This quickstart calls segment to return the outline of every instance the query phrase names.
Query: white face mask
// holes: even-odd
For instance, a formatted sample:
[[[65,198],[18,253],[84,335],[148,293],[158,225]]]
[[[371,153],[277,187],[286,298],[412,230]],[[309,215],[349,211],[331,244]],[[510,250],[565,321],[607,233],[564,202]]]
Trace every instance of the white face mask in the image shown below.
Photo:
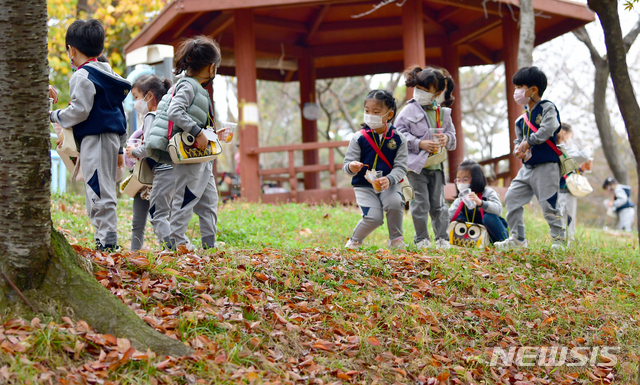
[[[414,87],[414,93],[413,98],[416,102],[422,106],[426,106],[431,104],[432,103],[434,94],[428,92],[416,87],[415,89]]]
[[[140,99],[135,101],[134,105],[134,109],[142,116],[144,117],[149,111],[148,104],[148,102],[145,97],[145,99]]]
[[[457,183],[456,185],[458,189],[458,191],[462,192],[463,191],[466,189],[470,188],[470,183]]]
[[[389,114],[390,110],[385,114],[383,115],[375,115],[364,113],[364,123],[370,128],[375,130],[384,126],[386,122],[383,122],[383,117],[384,117]]]
[[[440,107],[445,100],[445,94],[443,90],[435,99],[435,100],[439,107]]]

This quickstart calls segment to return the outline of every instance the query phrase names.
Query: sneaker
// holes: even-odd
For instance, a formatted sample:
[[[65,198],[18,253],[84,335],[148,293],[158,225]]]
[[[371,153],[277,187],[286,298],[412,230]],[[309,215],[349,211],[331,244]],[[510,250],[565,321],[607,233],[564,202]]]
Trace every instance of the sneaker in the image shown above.
[[[426,249],[431,247],[431,243],[429,239],[424,239],[420,241],[414,244],[417,249]]]
[[[520,248],[526,248],[528,247],[528,243],[526,239],[522,241],[518,240],[517,238],[511,237],[501,242],[495,242],[494,245],[496,249],[505,250]]]
[[[447,250],[451,249],[450,248],[450,242],[447,240],[440,238],[441,239],[437,239],[435,245],[436,249]]]
[[[349,239],[346,244],[345,247],[347,249],[351,249],[353,250],[358,249],[362,247],[362,242],[353,241],[350,239]]]
[[[405,250],[407,245],[403,242],[404,238],[400,237],[393,240],[388,240],[387,243],[387,248],[390,249],[398,249]]]
[[[107,244],[103,245],[97,238],[96,240],[96,250],[101,252],[110,253],[116,253],[121,251],[121,247],[118,245],[113,245]]]
[[[554,240],[552,241],[551,250],[560,251],[564,251],[569,244],[570,243],[563,241],[565,240],[557,239],[559,240]]]

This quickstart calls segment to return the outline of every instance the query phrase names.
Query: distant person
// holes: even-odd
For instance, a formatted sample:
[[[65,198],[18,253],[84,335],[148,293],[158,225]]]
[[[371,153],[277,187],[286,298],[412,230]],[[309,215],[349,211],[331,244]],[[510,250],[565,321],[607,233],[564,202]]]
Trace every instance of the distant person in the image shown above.
[[[133,84],[132,93],[135,100],[134,107],[137,112],[143,119],[142,128],[143,132],[142,141],[138,146],[130,146],[126,147],[127,156],[136,158],[140,161],[147,162],[154,175],[150,193],[138,193],[134,198],[133,209],[132,228],[131,251],[140,250],[144,244],[144,237],[147,215],[150,216],[155,235],[162,246],[164,241],[170,234],[170,225],[169,221],[174,185],[173,165],[156,162],[148,157],[144,140],[148,137],[155,118],[155,113],[158,104],[171,86],[171,81],[167,79],[163,80],[153,74],[139,77]]]
[[[65,44],[72,67],[76,70],[69,80],[70,103],[67,108],[51,111],[50,121],[63,127],[72,129],[80,154],[80,166],[84,177],[87,212],[95,229],[96,249],[102,251],[113,251],[117,249],[117,204],[116,177],[117,169],[124,166],[123,149],[126,142],[126,120],[122,103],[131,89],[131,84],[113,71],[108,63],[98,62],[97,58],[101,55],[104,49],[105,32],[101,23],[96,19],[75,20],[66,31]]]
[[[385,90],[373,90],[366,96],[364,104],[364,124],[362,129],[351,138],[344,160],[343,170],[347,175],[351,176],[357,203],[362,211],[362,215],[345,247],[349,249],[361,248],[365,238],[384,222],[384,212],[386,215],[389,238],[387,245],[388,249],[405,249],[403,234],[404,200],[401,190],[400,182],[406,177],[407,161],[407,145],[405,137],[390,123],[396,114],[396,101],[392,94]],[[367,173],[373,170],[379,171],[381,175],[368,177]]]
[[[517,103],[525,107],[525,113],[516,120],[516,137],[514,155],[523,161],[523,165],[508,189],[505,199],[507,213],[506,218],[512,235],[506,241],[494,243],[497,249],[526,248],[528,243],[525,237],[524,206],[529,203],[534,196],[537,198],[550,229],[552,240],[552,249],[564,249],[566,242],[565,224],[558,206],[558,195],[560,175],[559,157],[551,145],[555,146],[561,122],[558,110],[552,102],[540,99],[547,87],[547,77],[537,66],[519,68],[511,80],[515,86],[514,98]]]
[[[581,172],[586,169],[591,167],[590,157],[594,154],[590,146],[580,149],[573,143],[573,131],[570,125],[566,123],[561,123],[561,129],[557,135],[558,144],[564,145],[567,151],[568,155],[572,157],[577,164],[581,164],[581,166],[576,172]],[[575,234],[577,210],[577,197],[571,194],[567,186],[564,178],[560,178],[560,186],[558,198],[558,206],[563,215],[565,221],[567,234],[567,240],[572,241]]]
[[[435,248],[446,249],[450,247],[447,231],[449,220],[448,210],[444,196],[445,181],[443,163],[447,157],[445,149],[451,151],[456,148],[455,130],[451,116],[451,109],[441,105],[453,103],[449,89],[453,90],[453,79],[445,77],[440,70],[432,68],[409,67],[404,73],[406,87],[413,87],[413,97],[399,114],[396,123],[398,130],[406,137],[408,149],[408,171],[407,176],[415,192],[415,199],[409,204],[415,231],[414,243],[419,250],[432,246],[428,229],[428,221],[430,215],[435,237]]]
[[[617,229],[627,231],[627,232],[632,231],[633,223],[635,215],[635,208],[633,203],[630,198],[631,194],[631,186],[619,184],[613,177],[608,177],[603,184],[603,188],[613,194],[613,199],[609,202],[609,206],[614,208],[618,217]]]
[[[449,213],[450,221],[467,222],[481,224],[486,228],[490,238],[491,243],[503,241],[508,238],[507,223],[501,216],[503,209],[503,205],[497,192],[487,185],[487,181],[482,167],[475,160],[465,160],[458,166],[455,182],[458,193],[467,189],[472,190],[468,197],[476,206],[470,210],[460,197],[454,201],[448,211]]]

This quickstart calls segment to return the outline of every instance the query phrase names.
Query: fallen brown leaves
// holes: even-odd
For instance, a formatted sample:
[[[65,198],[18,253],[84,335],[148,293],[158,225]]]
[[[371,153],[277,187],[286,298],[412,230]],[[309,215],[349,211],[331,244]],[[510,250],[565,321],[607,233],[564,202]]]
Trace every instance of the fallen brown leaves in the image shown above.
[[[561,285],[572,279],[562,263],[552,267],[553,261],[542,261],[535,267],[527,263],[527,270],[515,270],[506,256],[490,252],[481,255],[425,256],[411,253],[394,254],[384,251],[374,255],[317,250],[302,250],[291,256],[269,248],[258,252],[222,252],[200,255],[188,252],[147,254],[129,253],[109,255],[75,246],[77,253],[104,268],[95,273],[96,279],[155,329],[194,348],[191,357],[157,357],[151,352],[137,352],[126,339],[96,333],[85,323],[64,318],[62,323],[8,319],[0,329],[0,380],[15,381],[20,365],[29,364],[35,382],[70,384],[114,384],[131,375],[147,383],[209,383],[214,380],[244,383],[279,384],[309,383],[318,384],[340,383],[463,384],[490,382],[506,384],[572,384],[586,381],[615,382],[616,372],[602,356],[585,367],[489,366],[493,347],[619,345],[619,337],[628,331],[603,314],[597,322],[583,320],[598,314],[592,305],[611,293],[611,281],[594,282],[588,287],[550,292],[549,282]],[[65,365],[50,365],[50,358],[38,358],[44,344],[60,346],[59,351],[49,353],[65,355]],[[537,267],[539,277],[525,272]],[[624,280],[614,280],[623,290]]]

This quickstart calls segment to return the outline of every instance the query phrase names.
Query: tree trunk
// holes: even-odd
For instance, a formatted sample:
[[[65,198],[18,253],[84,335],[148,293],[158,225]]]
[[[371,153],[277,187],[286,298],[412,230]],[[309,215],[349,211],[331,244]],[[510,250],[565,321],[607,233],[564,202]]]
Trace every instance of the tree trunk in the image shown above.
[[[591,58],[595,68],[594,91],[594,114],[605,157],[614,176],[618,181],[624,184],[629,184],[629,175],[626,167],[620,156],[621,152],[619,148],[615,132],[611,126],[608,108],[606,102],[606,94],[608,86],[609,74],[609,68],[607,58],[600,55],[591,40],[584,26],[573,32],[575,36],[586,45],[590,52]],[[630,39],[629,48],[637,35],[633,29],[626,37]]]
[[[520,24],[518,56],[517,61],[518,68],[532,66],[533,62],[533,56],[532,56],[535,40],[535,15],[532,0],[520,0],[519,24]]]
[[[630,78],[626,61],[626,54],[625,43],[620,25],[617,7],[618,3],[614,0],[588,0],[589,7],[597,13],[604,31],[609,67],[619,108],[626,126],[632,150],[637,163],[640,163],[640,107],[638,104]],[[640,215],[638,218],[638,225],[640,225]],[[638,201],[640,201],[640,190],[639,192]],[[640,375],[638,380],[640,383]]]
[[[100,332],[129,338],[138,350],[150,348],[159,354],[184,355],[190,351],[186,346],[159,333],[146,324],[129,308],[100,285],[94,277],[81,269],[79,263],[87,261],[77,256],[62,235],[52,232],[50,209],[50,166],[47,86],[48,80],[47,49],[47,0],[4,0],[0,5],[0,115],[0,248],[0,271],[4,279],[0,278],[0,311],[10,311],[17,315],[33,316],[31,310],[24,306],[23,300],[36,312],[53,316],[68,315],[82,318]]]
[[[594,97],[594,114],[605,157],[614,176],[621,184],[629,184],[629,173],[621,157],[622,152],[619,147],[615,131],[611,125],[609,113],[606,102],[606,94],[609,77],[609,70],[606,59],[599,62],[594,62],[595,68]]]

